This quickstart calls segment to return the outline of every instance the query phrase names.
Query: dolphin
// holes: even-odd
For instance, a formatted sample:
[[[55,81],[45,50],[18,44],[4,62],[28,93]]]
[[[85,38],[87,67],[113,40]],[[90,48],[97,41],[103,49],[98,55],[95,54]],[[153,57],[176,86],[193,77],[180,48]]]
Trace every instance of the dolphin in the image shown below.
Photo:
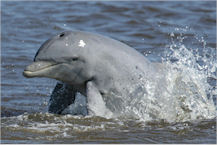
[[[34,62],[25,68],[23,75],[28,78],[37,77],[43,77],[55,79],[59,81],[53,91],[50,99],[49,112],[57,114],[61,114],[69,106],[74,103],[77,92],[87,97],[87,104],[88,114],[99,115],[106,115],[117,112],[121,112],[127,107],[123,104],[129,103],[132,98],[139,92],[143,94],[147,93],[146,87],[148,82],[157,80],[156,75],[158,68],[154,65],[141,54],[133,48],[121,42],[105,36],[88,32],[80,31],[65,31],[52,37],[41,45],[34,58]]]

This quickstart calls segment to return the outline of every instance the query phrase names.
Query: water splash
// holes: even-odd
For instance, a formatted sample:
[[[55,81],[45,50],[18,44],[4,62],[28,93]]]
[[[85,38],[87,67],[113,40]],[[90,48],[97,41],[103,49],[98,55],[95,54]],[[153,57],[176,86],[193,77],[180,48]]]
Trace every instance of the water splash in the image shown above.
[[[186,39],[192,39],[184,35],[181,31],[187,32],[191,28],[187,27],[181,29],[175,27],[175,32],[169,34],[171,40],[170,44],[166,46],[164,54],[166,55],[162,59],[162,64],[154,64],[158,66],[156,67],[161,67],[159,72],[156,77],[158,81],[155,80],[146,82],[146,84],[141,86],[146,88],[147,93],[141,95],[142,91],[136,90],[133,88],[131,89],[135,91],[135,95],[130,102],[124,102],[125,110],[121,112],[122,116],[126,115],[131,116],[138,118],[143,121],[158,120],[162,119],[171,122],[181,122],[200,119],[213,119],[216,115],[216,109],[215,102],[217,94],[216,85],[216,54],[215,49],[205,46],[207,45],[204,37],[192,36],[198,47],[193,48],[189,47],[184,43]]]
[[[215,110],[214,100],[216,95],[216,91],[215,86],[211,85],[208,78],[212,78],[215,83],[216,81],[216,54],[213,48],[206,47],[206,42],[203,37],[199,38],[194,36],[195,40],[198,40],[198,43],[202,43],[202,47],[198,48],[189,48],[184,44],[183,40],[188,38],[181,33],[176,38],[173,32],[170,34],[171,38],[171,44],[167,46],[165,53],[168,55],[163,59],[163,63],[166,69],[166,74],[165,78],[168,86],[166,88],[165,94],[160,97],[167,98],[166,101],[161,100],[163,108],[161,108],[161,113],[163,118],[165,118],[169,121],[185,121],[190,120],[214,118],[216,109]]]

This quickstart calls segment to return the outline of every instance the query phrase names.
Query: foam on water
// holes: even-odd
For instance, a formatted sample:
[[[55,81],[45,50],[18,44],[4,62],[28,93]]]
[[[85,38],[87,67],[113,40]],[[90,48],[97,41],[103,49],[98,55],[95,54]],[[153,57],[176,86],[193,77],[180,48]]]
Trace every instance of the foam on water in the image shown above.
[[[118,126],[122,126],[123,124],[117,120],[113,119],[107,119],[100,117],[92,117],[88,116],[84,117],[83,116],[63,115],[56,115],[47,113],[43,113],[31,114],[25,113],[25,114],[14,117],[3,117],[2,120],[2,130],[6,133],[7,133],[6,129],[7,130],[13,131],[15,134],[20,132],[27,133],[25,136],[29,139],[40,140],[47,139],[49,140],[61,138],[73,138],[73,136],[75,136],[80,133],[87,132],[98,131],[102,131],[114,129]],[[34,138],[31,138],[33,134]],[[37,136],[37,134],[41,134],[39,135]],[[37,137],[35,137],[36,134]]]

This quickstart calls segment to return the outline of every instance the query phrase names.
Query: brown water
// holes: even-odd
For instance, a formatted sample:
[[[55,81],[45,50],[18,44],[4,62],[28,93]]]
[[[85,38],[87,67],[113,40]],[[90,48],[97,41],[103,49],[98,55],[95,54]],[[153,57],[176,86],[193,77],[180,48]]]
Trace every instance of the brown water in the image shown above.
[[[2,29],[1,49],[1,143],[216,143],[216,64],[216,2],[124,2],[26,2],[3,1],[1,4],[1,31]],[[33,61],[34,56],[41,44],[51,36],[67,29],[88,31],[112,37],[129,45],[141,52],[151,61],[160,62],[166,62],[173,67],[182,72],[183,76],[193,76],[195,81],[201,86],[200,90],[204,90],[209,101],[198,98],[194,94],[188,103],[196,104],[196,107],[189,113],[184,112],[181,116],[179,113],[185,109],[179,110],[176,117],[170,115],[165,108],[160,111],[165,116],[146,119],[145,114],[140,118],[132,117],[123,117],[107,119],[102,117],[79,116],[65,115],[56,115],[47,113],[47,109],[49,97],[57,81],[43,78],[26,79],[22,75],[24,68]],[[168,95],[169,101],[178,99]],[[167,79],[173,78],[174,71],[170,71],[171,76]],[[165,106],[168,108],[173,105],[168,102]],[[199,102],[205,102],[205,106],[199,104]],[[215,105],[213,113],[213,101]],[[176,108],[182,108],[183,104]]]

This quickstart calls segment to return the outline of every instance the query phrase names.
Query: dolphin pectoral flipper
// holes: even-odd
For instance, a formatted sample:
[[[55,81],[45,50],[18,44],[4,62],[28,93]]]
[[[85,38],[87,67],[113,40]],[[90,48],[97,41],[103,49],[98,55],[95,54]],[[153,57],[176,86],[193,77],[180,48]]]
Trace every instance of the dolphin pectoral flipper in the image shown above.
[[[108,117],[108,116],[110,117],[112,113],[111,113],[109,109],[106,108],[106,105],[102,97],[102,96],[97,88],[93,82],[89,81],[90,82],[87,82],[86,90],[87,98],[87,105],[88,113],[89,115],[102,116]]]
[[[61,112],[71,104],[74,103],[75,98],[75,94],[76,94],[75,90],[74,90],[72,85],[70,85],[63,83],[57,83],[50,97],[49,104],[48,112],[51,113],[57,114],[61,114]]]

